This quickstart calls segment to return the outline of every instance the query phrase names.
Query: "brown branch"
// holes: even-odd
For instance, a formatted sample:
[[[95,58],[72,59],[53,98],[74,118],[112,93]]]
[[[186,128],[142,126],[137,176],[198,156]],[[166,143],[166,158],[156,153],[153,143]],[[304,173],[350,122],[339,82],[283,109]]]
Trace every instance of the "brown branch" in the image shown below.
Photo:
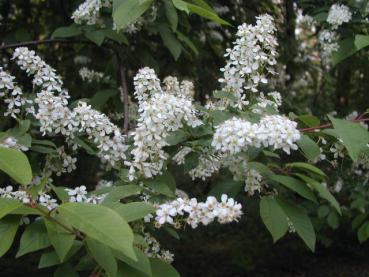
[[[119,67],[121,83],[121,94],[123,102],[124,108],[124,113],[123,132],[125,134],[127,134],[129,129],[129,103],[128,88],[126,76],[126,70],[120,61]]]
[[[330,123],[326,123],[328,124],[325,124],[313,127],[299,129],[300,132],[314,132],[315,130],[324,129],[332,127],[332,124]],[[369,118],[360,118],[358,119],[353,120],[351,121],[357,123],[360,122],[369,122]]]
[[[89,44],[93,45],[95,44],[91,42],[86,40],[80,40],[60,39],[46,39],[44,40],[39,40],[23,42],[10,44],[4,44],[4,43],[0,46],[0,50],[12,49],[13,48],[29,46],[45,44],[62,43],[71,43],[69,44],[78,43]]]

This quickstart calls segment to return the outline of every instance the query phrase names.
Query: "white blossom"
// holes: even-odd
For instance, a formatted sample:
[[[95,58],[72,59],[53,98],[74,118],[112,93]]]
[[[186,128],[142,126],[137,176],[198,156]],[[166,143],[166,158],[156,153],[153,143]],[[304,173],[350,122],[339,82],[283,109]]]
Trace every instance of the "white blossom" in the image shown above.
[[[177,198],[176,200],[166,203],[160,205],[156,212],[155,220],[158,226],[160,226],[166,223],[174,226],[177,222],[177,217],[183,217],[192,228],[196,228],[200,224],[207,225],[215,220],[223,224],[238,221],[242,214],[242,206],[231,198],[223,194],[221,197],[221,202],[218,202],[216,198],[211,196],[207,197],[206,202],[198,202],[196,198],[188,199]]]
[[[132,134],[134,141],[134,148],[131,152],[133,158],[133,162],[126,162],[130,167],[130,178],[134,178],[134,174],[137,168],[147,179],[161,173],[164,162],[168,157],[163,148],[168,145],[166,139],[171,131],[175,131],[183,127],[185,122],[192,127],[197,127],[203,123],[196,116],[197,113],[192,103],[192,99],[188,99],[188,92],[181,92],[181,88],[188,87],[188,85],[178,85],[173,77],[170,82],[166,78],[166,89],[163,90],[160,85],[160,81],[156,76],[154,70],[147,68],[142,68],[134,78],[135,91],[135,95],[139,103],[139,115],[137,127]]]
[[[90,69],[86,67],[84,67],[79,70],[79,74],[83,81],[87,81],[88,83],[95,82],[93,81],[99,82],[105,78],[104,73],[95,71],[95,70]]]
[[[258,91],[257,87],[261,83],[268,83],[266,74],[274,74],[273,66],[276,64],[276,59],[277,53],[276,48],[278,44],[274,35],[276,29],[273,22],[273,18],[269,15],[265,14],[258,17],[255,26],[244,24],[238,27],[237,38],[232,49],[227,49],[225,56],[229,58],[225,67],[221,69],[225,76],[218,81],[224,84],[224,90],[234,94],[240,101],[244,100],[243,92],[250,90],[254,92]]]
[[[344,23],[346,23],[350,21],[352,17],[352,14],[348,6],[346,6],[342,4],[333,4],[330,8],[329,12],[328,13],[327,22],[332,25],[332,29],[336,29]]]
[[[296,150],[298,146],[294,143],[300,139],[300,134],[296,127],[297,127],[297,123],[283,116],[277,115],[267,115],[262,118],[259,123],[253,123],[235,117],[226,121],[217,127],[213,138],[212,145],[217,151],[230,154],[235,154],[245,150],[250,146],[258,148],[265,147],[273,147],[273,149],[282,149],[288,154],[290,154],[290,150]]]
[[[88,25],[93,25],[97,24],[100,19],[100,12],[101,8],[106,7],[111,7],[113,1],[109,0],[86,0],[86,1],[79,5],[77,9],[73,12],[72,19],[73,19],[75,23],[80,24],[86,23]]]
[[[87,196],[86,186],[79,186],[81,187],[76,187],[72,189],[67,188],[65,189],[68,194],[70,198],[69,199],[70,202],[84,202],[88,199],[87,198],[86,194]]]

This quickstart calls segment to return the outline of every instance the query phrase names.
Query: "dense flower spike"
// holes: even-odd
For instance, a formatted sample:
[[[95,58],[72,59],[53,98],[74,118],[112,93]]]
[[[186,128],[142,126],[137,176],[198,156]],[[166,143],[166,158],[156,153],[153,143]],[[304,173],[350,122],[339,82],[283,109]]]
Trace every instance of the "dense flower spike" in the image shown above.
[[[100,10],[104,7],[111,7],[113,1],[109,0],[87,0],[81,4],[74,12],[72,16],[72,20],[73,19],[75,23],[80,24],[86,23],[88,25],[93,25],[97,24],[100,18]]]
[[[1,66],[0,69],[0,98],[4,98],[4,101],[7,106],[7,111],[3,114],[6,116],[10,115],[11,117],[16,118],[21,112],[21,107],[31,103],[32,105],[32,101],[27,99],[23,97],[22,89],[16,85],[14,81],[12,81],[16,78],[12,76],[6,72],[4,70]]]
[[[130,173],[132,179],[136,168],[147,178],[157,175],[161,173],[164,161],[168,158],[163,149],[167,144],[166,139],[171,131],[175,131],[184,126],[185,121],[189,126],[194,127],[201,125],[201,121],[196,116],[196,111],[193,106],[192,101],[188,96],[190,92],[188,83],[178,85],[176,78],[166,79],[166,90],[161,89],[159,80],[152,69],[146,68],[142,68],[135,77],[135,95],[139,103],[139,117],[137,127],[132,134],[134,138],[134,148],[131,153],[133,156],[133,161],[126,164],[131,166]]]
[[[41,87],[41,92],[37,93],[35,102],[38,106],[35,116],[40,122],[40,131],[44,134],[64,134],[71,143],[75,136],[80,135],[85,135],[96,144],[99,149],[98,155],[104,163],[114,167],[116,163],[121,162],[126,158],[125,153],[128,147],[125,143],[125,136],[121,134],[120,129],[110,121],[107,116],[93,109],[84,102],[79,102],[77,106],[71,111],[68,106],[69,93],[62,88],[63,83],[53,68],[48,65],[38,56],[27,48],[21,47],[14,50],[13,59],[17,59],[17,64],[30,75],[34,76],[33,83],[36,88]]]
[[[268,115],[263,117],[259,123],[251,123],[245,120],[237,118],[233,118],[226,121],[216,128],[216,131],[213,138],[212,145],[218,151],[229,154],[235,154],[245,150],[251,146],[258,148],[263,147],[272,147],[275,149],[283,149],[288,154],[290,154],[290,150],[296,150],[298,146],[294,143],[300,139],[300,133],[296,128],[298,124],[283,116],[277,115]]]
[[[79,74],[81,78],[83,81],[87,81],[89,83],[95,82],[99,82],[105,78],[104,73],[95,71],[86,67],[84,67],[79,70]]]
[[[250,90],[256,92],[259,84],[268,82],[266,74],[274,74],[273,66],[276,64],[276,59],[277,53],[276,48],[278,44],[274,34],[276,29],[273,22],[273,18],[266,14],[261,16],[257,17],[257,21],[255,26],[244,24],[238,27],[237,38],[232,49],[227,49],[226,55],[229,59],[225,67],[221,69],[225,76],[218,81],[224,84],[224,90],[232,93],[241,100],[244,100],[243,92]]]
[[[218,202],[215,197],[209,196],[205,202],[198,202],[196,198],[189,199],[177,198],[176,200],[160,205],[156,213],[155,221],[158,226],[160,226],[166,223],[173,225],[180,224],[179,218],[184,218],[187,224],[194,228],[198,227],[199,224],[207,225],[211,223],[215,220],[222,224],[238,221],[242,214],[242,206],[231,198],[224,194],[221,197],[221,202]]]
[[[336,29],[344,23],[346,23],[350,21],[352,17],[352,14],[350,10],[347,6],[340,4],[333,4],[330,8],[327,19],[327,22],[332,25],[332,29]]]

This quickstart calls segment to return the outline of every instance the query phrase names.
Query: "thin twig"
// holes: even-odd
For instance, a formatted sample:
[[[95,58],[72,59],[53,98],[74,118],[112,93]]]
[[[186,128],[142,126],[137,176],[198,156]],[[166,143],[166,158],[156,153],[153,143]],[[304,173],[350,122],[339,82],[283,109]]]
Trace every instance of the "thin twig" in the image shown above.
[[[123,132],[125,134],[127,134],[129,129],[129,103],[128,88],[126,76],[126,70],[120,60],[119,68],[121,83],[121,91],[124,108],[124,113]]]
[[[61,39],[47,39],[43,40],[39,40],[23,42],[10,44],[3,44],[0,46],[0,50],[12,49],[13,48],[28,46],[45,44],[62,43],[71,43],[69,44],[78,43],[89,44],[93,45],[95,44],[91,42],[86,40],[79,40]]]
[[[300,132],[314,132],[315,130],[324,129],[332,127],[332,124],[330,123],[326,123],[328,124],[325,124],[313,127],[299,129]],[[362,119],[356,119],[351,121],[356,123],[360,122],[368,122],[369,120],[369,118],[360,118]]]
[[[33,204],[29,205],[29,206],[36,209],[41,212],[44,216],[46,218],[52,221],[69,232],[76,235],[76,236],[82,240],[86,239],[84,237],[84,236],[79,233],[79,232],[72,229],[62,223],[56,219],[50,216],[50,214],[46,212],[42,209],[36,205],[31,205]]]

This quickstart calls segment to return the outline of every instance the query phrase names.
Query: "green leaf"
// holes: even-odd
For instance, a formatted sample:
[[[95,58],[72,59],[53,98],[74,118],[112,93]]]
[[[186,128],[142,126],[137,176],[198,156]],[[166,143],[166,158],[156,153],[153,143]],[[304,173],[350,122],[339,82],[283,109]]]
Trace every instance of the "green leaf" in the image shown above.
[[[188,135],[185,131],[181,130],[176,130],[178,131],[171,132],[166,138],[166,142],[171,146],[177,145],[178,144],[182,142],[187,140],[188,136]]]
[[[296,142],[299,147],[303,152],[307,158],[308,159],[312,161],[314,161],[320,154],[320,149],[316,142],[306,135],[302,135],[300,139]]]
[[[318,216],[319,218],[323,218],[327,216],[328,215],[330,211],[330,207],[326,205],[323,205],[319,207],[317,212],[318,214]]]
[[[294,174],[307,183],[317,191],[321,197],[325,199],[336,209],[339,214],[341,214],[341,210],[339,204],[335,198],[329,191],[326,187],[319,182],[307,176],[302,174],[296,173],[297,174]]]
[[[120,252],[118,251],[113,251],[114,254],[116,258],[124,262],[131,267],[145,274],[145,276],[152,276],[151,265],[149,260],[146,254],[145,254],[139,249],[135,247],[134,249],[137,259],[137,261],[135,261],[126,256]],[[132,275],[128,275],[126,276],[130,276]]]
[[[124,44],[128,45],[129,44],[127,39],[125,35],[121,33],[111,29],[105,29],[104,32],[105,37],[109,38],[110,39],[119,43],[120,44]]]
[[[223,180],[218,181],[208,194],[209,196],[213,196],[217,198],[220,198],[222,194],[226,194],[230,197],[234,198],[239,192],[243,190],[244,186],[245,185],[243,181],[238,181],[234,180],[230,177]]]
[[[89,102],[89,104],[93,107],[98,110],[102,110],[102,109],[107,102],[119,93],[117,89],[105,89],[97,92],[95,94],[91,99]]]
[[[184,171],[187,172],[188,172],[193,169],[197,167],[199,163],[199,161],[200,153],[191,151],[193,152],[191,152],[185,156]]]
[[[10,199],[4,198],[0,198],[0,219],[18,209],[19,208],[23,206],[21,202],[17,200]]]
[[[144,184],[152,189],[157,192],[170,197],[174,197],[175,193],[176,185],[174,177],[172,176],[170,172],[166,171],[161,175],[157,176],[153,179],[148,179],[144,181]]]
[[[316,203],[317,203],[317,200],[315,196],[311,190],[303,183],[299,180],[289,176],[277,175],[272,175],[267,178],[269,179],[276,182],[281,184],[294,191],[300,195],[301,196]]]
[[[369,233],[368,231],[369,227],[369,223],[368,221],[364,223],[359,229],[357,233],[359,242],[362,243],[366,241],[369,237]]]
[[[298,116],[296,119],[304,123],[306,126],[311,127],[317,126],[320,125],[320,121],[319,118],[316,117],[311,115],[300,115],[302,116]]]
[[[87,247],[88,249],[91,254],[97,263],[112,277],[116,276],[118,268],[117,262],[115,258],[111,249],[104,244],[92,239],[88,238],[86,239]]]
[[[96,44],[96,45],[101,46],[103,43],[105,38],[105,34],[103,30],[98,30],[96,31],[88,31],[85,33],[85,37]]]
[[[199,52],[197,48],[190,38],[177,30],[176,32],[177,38],[181,41],[191,49],[196,56],[197,54],[198,56]]]
[[[125,185],[121,186],[117,186],[112,188],[112,189],[107,195],[104,199],[103,204],[110,202],[118,202],[122,199],[130,196],[137,195],[139,194],[142,189],[142,188],[136,185]]]
[[[61,205],[58,209],[61,215],[74,227],[84,233],[89,237],[98,241],[114,249],[121,251],[132,259],[136,259],[133,250],[133,232],[128,224],[118,213],[111,209],[104,206],[85,203],[66,203]]]
[[[184,11],[188,13],[191,12],[196,14],[202,17],[210,20],[223,25],[231,25],[226,21],[220,18],[210,6],[203,1],[199,1],[199,0],[195,1],[194,0],[195,4],[190,3],[180,0],[172,0],[173,3],[176,8],[180,10]]]
[[[316,238],[314,229],[310,219],[306,213],[305,210],[298,206],[293,205],[282,199],[278,198],[277,200],[280,206],[292,223],[297,233],[311,250],[314,251],[315,249]]]
[[[70,26],[57,28],[53,33],[52,36],[52,38],[65,38],[77,36],[82,34],[81,30],[79,30],[76,26],[72,25]]]
[[[188,3],[187,5],[189,10],[194,13],[200,16],[222,25],[226,25],[231,26],[231,24],[224,20],[219,17],[215,12],[205,8],[196,5],[190,4]]]
[[[237,101],[238,100],[235,95],[229,92],[218,90],[217,90],[213,92],[213,97],[219,99],[228,99],[233,101]]]
[[[226,111],[214,110],[213,111],[209,111],[210,116],[213,118],[214,125],[216,126],[231,118],[235,116],[235,115],[231,113]]]
[[[46,252],[42,254],[39,263],[38,268],[40,269],[49,267],[57,265],[61,263],[58,256],[55,251],[50,251],[52,252]]]
[[[22,185],[28,185],[32,180],[32,172],[30,164],[26,155],[20,151],[15,149],[0,147],[0,169],[10,176],[14,180]]]
[[[130,23],[134,23],[152,4],[154,0],[113,0],[113,19],[116,25],[118,30],[127,27]]]
[[[259,172],[262,176],[267,177],[271,175],[274,175],[273,171],[269,169],[269,167],[261,163],[257,162],[250,162],[247,164],[248,168],[253,169]]]
[[[327,218],[327,222],[329,226],[333,229],[337,229],[339,225],[339,219],[336,212],[332,211],[334,212],[329,213],[329,214]]]
[[[160,24],[158,27],[159,33],[165,46],[168,48],[172,55],[175,60],[178,60],[179,56],[181,55],[182,47],[181,43],[179,41],[175,36],[171,30],[165,25],[164,24]]]
[[[28,253],[43,249],[50,246],[51,245],[49,240],[45,226],[43,220],[38,220],[28,225],[21,237],[19,249],[16,255],[17,258]]]
[[[187,3],[181,0],[172,0],[173,5],[179,10],[186,12],[188,15],[190,11],[189,10]]]
[[[359,155],[363,150],[367,148],[367,145],[369,141],[369,133],[364,127],[357,123],[355,123],[345,120],[340,119],[336,119],[331,116],[328,116],[332,123],[336,134],[337,134],[337,138],[341,139],[349,154],[352,160],[355,161],[358,159]]]
[[[359,34],[354,37],[347,38],[339,42],[339,47],[338,51],[333,53],[333,64],[334,66],[351,56],[363,48],[369,46],[369,35],[361,35]]]
[[[57,265],[62,263],[59,258],[57,253],[54,251],[50,251],[42,254],[42,255],[39,262],[38,268],[45,268]],[[66,256],[64,260],[68,260],[75,254],[80,250],[83,245],[84,244],[80,241],[75,240],[73,245],[72,247]]]
[[[131,222],[142,218],[151,213],[154,213],[156,210],[153,206],[147,203],[143,202],[132,202],[130,203],[125,204],[117,203],[107,203],[106,206],[107,206],[115,211],[123,217],[127,222]]]
[[[66,263],[59,266],[54,273],[54,277],[79,277],[79,274],[75,271],[70,263]]]
[[[66,256],[72,247],[75,239],[75,235],[69,232],[65,229],[53,222],[49,220],[45,220],[45,224],[48,234],[49,239],[57,254],[61,262],[63,262]],[[59,221],[63,221],[64,225],[68,226],[68,224],[59,216],[58,216],[54,218]]]
[[[271,234],[274,242],[275,242],[285,235],[288,229],[288,224],[287,220],[286,215],[281,208],[278,203],[273,196],[265,196],[261,198],[260,205],[260,215],[265,225]]]
[[[314,173],[323,177],[326,177],[326,174],[321,170],[315,166],[307,163],[299,162],[295,162],[293,163],[289,163],[285,165],[288,167],[297,168],[301,169],[310,173]]]
[[[150,259],[153,276],[154,277],[180,277],[179,273],[178,273],[174,267],[167,263],[166,263],[161,260],[157,259]]]
[[[9,216],[0,220],[0,236],[1,240],[0,247],[0,257],[2,257],[10,248],[14,240],[20,221],[20,220],[19,216]]]
[[[171,0],[165,0],[164,5],[165,3],[165,11],[166,17],[168,20],[170,24],[171,28],[173,32],[177,30],[178,22],[178,15],[176,10]]]

